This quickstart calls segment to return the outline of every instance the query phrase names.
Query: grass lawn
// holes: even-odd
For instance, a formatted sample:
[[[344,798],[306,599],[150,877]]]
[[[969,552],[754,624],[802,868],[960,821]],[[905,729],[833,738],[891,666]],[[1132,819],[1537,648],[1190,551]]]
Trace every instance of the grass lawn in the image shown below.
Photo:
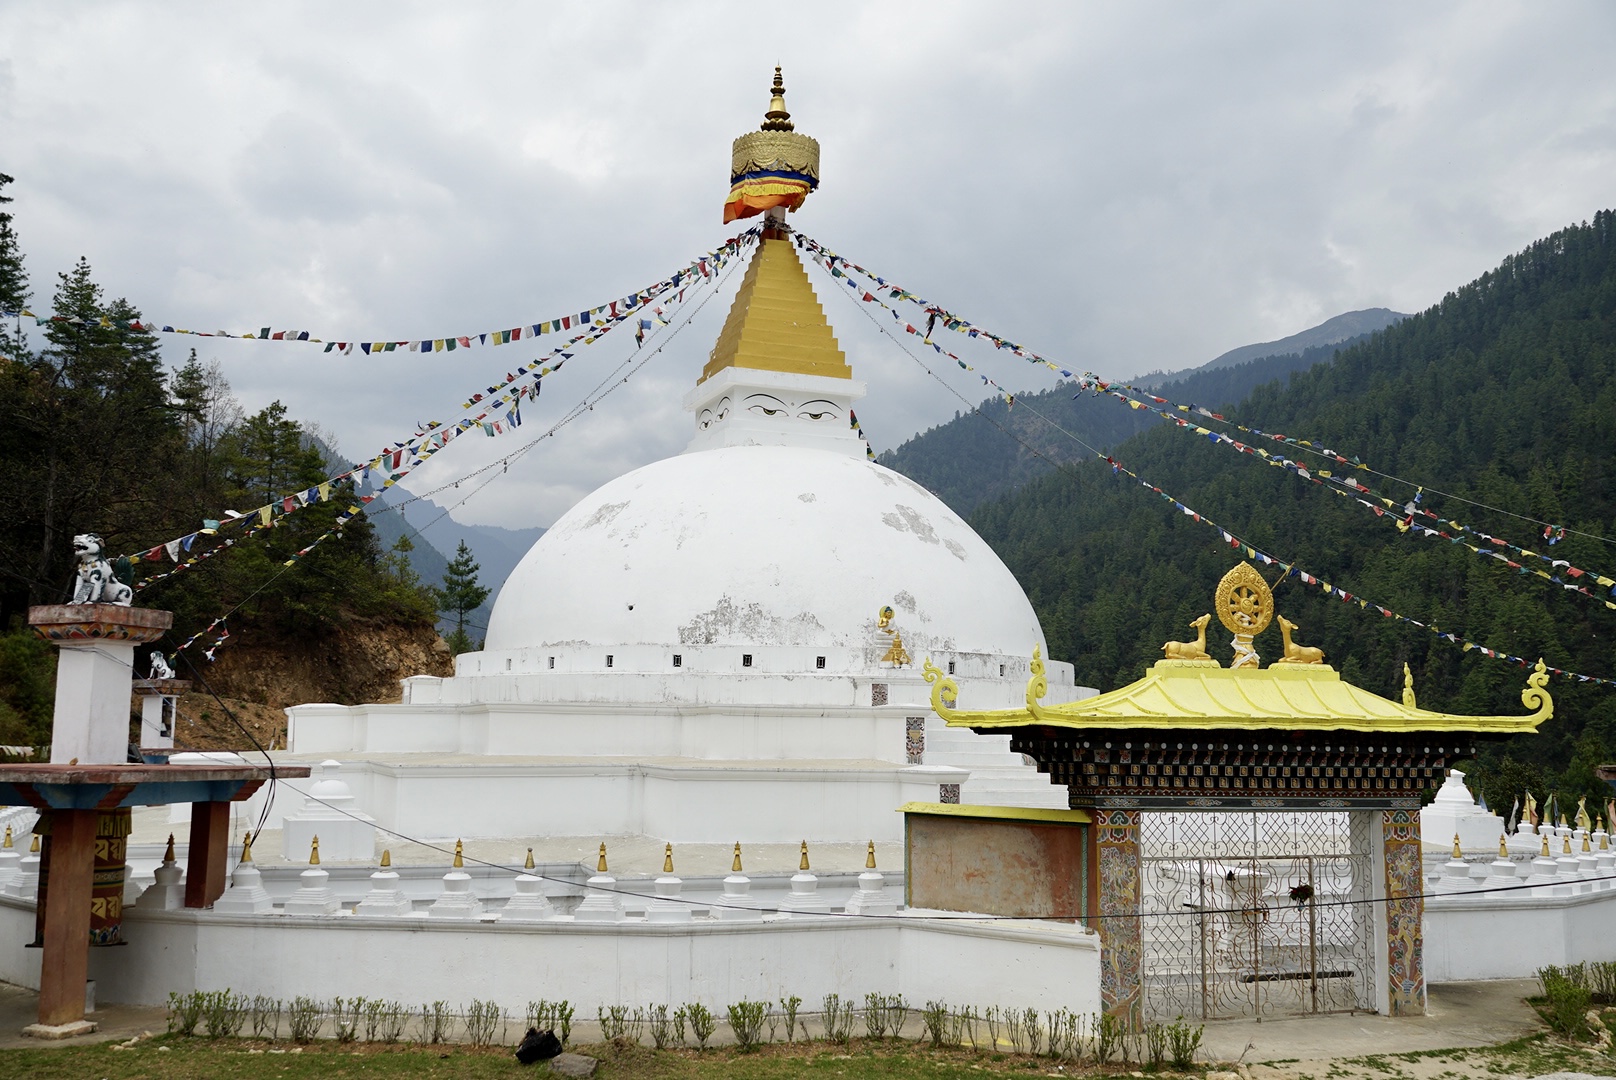
[[[114,1043],[0,1051],[0,1078],[39,1080],[225,1080],[236,1078],[290,1080],[353,1077],[444,1077],[467,1078],[550,1075],[546,1066],[520,1067],[507,1047],[481,1049],[463,1045],[377,1044],[344,1045],[324,1040],[301,1047],[246,1039],[210,1039],[160,1036],[121,1050]],[[657,1051],[634,1044],[605,1044],[573,1048],[600,1059],[597,1078],[771,1080],[798,1077],[898,1080],[942,1080],[989,1075],[1034,1076],[1106,1075],[1170,1080],[1183,1074],[1139,1071],[1137,1065],[1096,1066],[1014,1054],[930,1049],[912,1041],[855,1041],[847,1048],[823,1042],[769,1045],[747,1054],[732,1048]],[[1616,1058],[1541,1035],[1487,1048],[1362,1057],[1323,1062],[1285,1062],[1251,1067],[1251,1080],[1480,1080],[1489,1077],[1538,1075],[1562,1070],[1616,1076]]]

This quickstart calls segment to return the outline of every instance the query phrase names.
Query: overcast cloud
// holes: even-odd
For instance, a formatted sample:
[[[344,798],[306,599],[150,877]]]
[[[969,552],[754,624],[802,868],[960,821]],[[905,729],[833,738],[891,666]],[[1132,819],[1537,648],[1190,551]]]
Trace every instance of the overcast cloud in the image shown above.
[[[1416,312],[1538,237],[1616,203],[1616,6],[1609,4],[795,4],[313,4],[235,5],[154,3],[8,5],[0,48],[0,153],[39,308],[47,307],[57,273],[85,254],[99,282],[159,321],[201,329],[305,328],[328,339],[399,340],[507,327],[589,307],[659,278],[736,231],[720,223],[731,139],[759,123],[774,62],[782,63],[794,121],[823,144],[822,187],[792,219],[808,235],[978,322],[1075,367],[1114,376],[1194,366],[1234,346],[1282,337],[1346,310],[1376,306]],[[362,458],[535,355],[524,344],[429,355],[327,357],[318,347],[166,337],[169,361],[218,359],[249,409],[278,398]],[[605,479],[683,448],[692,427],[678,401],[695,380],[730,300],[718,296],[631,381],[455,512],[463,521],[544,526]],[[952,416],[959,405],[812,270],[816,286],[868,397],[857,410],[878,451]],[[576,401],[632,351],[626,330],[589,349],[552,381],[518,438],[460,440],[409,479],[417,492],[445,483],[512,449]],[[1049,372],[985,350],[968,357],[1009,387],[1048,387]],[[937,369],[973,401],[983,388],[958,369]]]

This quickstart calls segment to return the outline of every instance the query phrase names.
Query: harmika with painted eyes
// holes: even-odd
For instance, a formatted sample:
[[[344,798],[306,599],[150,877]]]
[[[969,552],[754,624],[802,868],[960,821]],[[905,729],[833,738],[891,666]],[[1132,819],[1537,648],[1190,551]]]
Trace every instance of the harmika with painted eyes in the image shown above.
[[[840,409],[835,403],[822,399],[813,399],[797,404],[789,403],[772,395],[754,392],[745,399],[746,408],[754,414],[772,417],[779,416],[794,416],[799,419],[814,421],[834,420],[840,418]]]

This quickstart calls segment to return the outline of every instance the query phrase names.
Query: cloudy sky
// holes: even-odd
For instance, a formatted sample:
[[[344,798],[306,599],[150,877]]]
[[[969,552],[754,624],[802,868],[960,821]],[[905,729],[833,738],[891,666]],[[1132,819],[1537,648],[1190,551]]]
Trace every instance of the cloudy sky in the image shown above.
[[[978,322],[1068,364],[1114,376],[1195,366],[1234,346],[1281,337],[1356,307],[1420,310],[1533,240],[1616,202],[1616,5],[1595,2],[1542,4],[819,3],[808,5],[708,4],[11,4],[0,44],[0,156],[40,310],[62,271],[83,254],[104,286],[161,322],[201,329],[305,328],[326,339],[403,340],[507,327],[589,307],[656,280],[735,232],[720,223],[731,139],[759,123],[774,63],[783,63],[793,119],[823,145],[822,187],[792,220],[806,234]],[[523,344],[431,355],[332,358],[309,346],[177,338],[168,356],[217,359],[249,409],[278,398],[362,458],[426,418],[454,418],[459,400],[533,355]],[[627,383],[455,510],[462,521],[545,526],[600,481],[683,448],[692,425],[678,403],[697,375],[730,299],[716,295]],[[959,403],[812,272],[867,396],[858,413],[878,450],[953,416]],[[586,395],[633,352],[627,333],[611,335],[554,378],[518,438],[462,439],[409,479],[417,492],[447,483],[510,451]],[[1050,373],[986,351],[969,357],[1006,386],[1043,388]],[[982,390],[957,368],[947,378],[973,400]]]

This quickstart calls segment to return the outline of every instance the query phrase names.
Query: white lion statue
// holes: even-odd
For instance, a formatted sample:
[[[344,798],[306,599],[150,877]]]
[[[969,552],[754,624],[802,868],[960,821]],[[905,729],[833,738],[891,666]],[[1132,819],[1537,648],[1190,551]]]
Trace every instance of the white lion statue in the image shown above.
[[[104,555],[102,538],[95,534],[80,534],[73,537],[73,549],[78,561],[73,604],[101,603],[130,606],[133,598],[132,571],[126,559],[120,559],[119,574]]]

